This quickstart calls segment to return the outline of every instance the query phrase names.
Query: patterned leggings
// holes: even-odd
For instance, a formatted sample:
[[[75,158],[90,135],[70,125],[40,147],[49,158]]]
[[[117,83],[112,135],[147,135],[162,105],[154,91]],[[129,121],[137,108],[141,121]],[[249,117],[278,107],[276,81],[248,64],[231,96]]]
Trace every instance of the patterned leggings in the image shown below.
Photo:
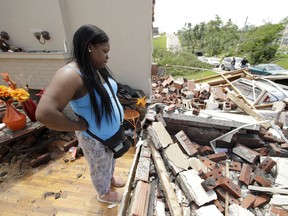
[[[93,184],[96,190],[100,196],[107,193],[110,189],[111,184],[111,180],[113,176],[116,161],[113,157],[113,153],[109,150],[105,148],[105,146],[98,141],[90,137],[83,136],[81,132],[76,131],[76,135],[80,146],[89,165],[90,169],[90,176]]]

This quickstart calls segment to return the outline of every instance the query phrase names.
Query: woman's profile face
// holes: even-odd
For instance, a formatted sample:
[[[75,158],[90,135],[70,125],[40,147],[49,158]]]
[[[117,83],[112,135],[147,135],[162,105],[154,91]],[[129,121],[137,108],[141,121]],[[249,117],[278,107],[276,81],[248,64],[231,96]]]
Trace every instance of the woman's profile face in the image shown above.
[[[104,43],[92,45],[91,46],[90,58],[91,62],[95,68],[100,69],[106,67],[106,65],[108,61],[109,57],[108,58],[108,53],[110,50],[110,45],[107,41],[107,43]]]

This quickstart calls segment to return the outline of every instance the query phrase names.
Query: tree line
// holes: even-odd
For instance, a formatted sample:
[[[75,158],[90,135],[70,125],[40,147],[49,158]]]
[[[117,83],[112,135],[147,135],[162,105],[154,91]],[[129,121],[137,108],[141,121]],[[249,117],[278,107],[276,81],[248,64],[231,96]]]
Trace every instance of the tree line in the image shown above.
[[[288,17],[287,17],[277,24],[273,24],[268,22],[260,26],[246,25],[242,28],[240,28],[229,19],[225,24],[217,14],[214,20],[210,20],[208,23],[202,22],[193,26],[191,23],[186,23],[182,29],[178,31],[178,36],[181,43],[182,47],[192,53],[199,52],[200,51],[210,56],[247,56],[252,64],[267,62],[273,59],[279,47],[279,43],[282,36],[282,32],[286,24],[287,26]]]

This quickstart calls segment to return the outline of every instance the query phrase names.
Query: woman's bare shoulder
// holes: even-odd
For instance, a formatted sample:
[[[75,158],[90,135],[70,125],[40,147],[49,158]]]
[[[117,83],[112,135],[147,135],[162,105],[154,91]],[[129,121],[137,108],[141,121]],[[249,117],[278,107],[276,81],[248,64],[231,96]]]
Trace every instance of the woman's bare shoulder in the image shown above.
[[[72,67],[72,66],[68,64],[58,69],[54,75],[53,80],[57,79],[57,80],[61,82],[61,81],[66,82],[73,82],[77,81],[81,82],[82,79],[78,71],[80,70],[76,67]]]

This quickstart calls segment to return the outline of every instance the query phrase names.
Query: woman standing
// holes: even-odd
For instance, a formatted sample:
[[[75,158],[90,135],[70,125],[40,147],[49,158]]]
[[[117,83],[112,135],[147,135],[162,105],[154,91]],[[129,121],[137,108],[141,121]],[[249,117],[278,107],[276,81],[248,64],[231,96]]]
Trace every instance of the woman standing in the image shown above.
[[[112,151],[108,150],[105,146],[95,139],[90,136],[86,131],[88,129],[93,133],[102,139],[106,140],[117,132],[123,119],[123,109],[117,97],[113,97],[113,93],[117,96],[117,84],[106,65],[109,59],[108,54],[110,48],[109,39],[106,33],[98,27],[91,25],[82,25],[75,33],[73,39],[73,54],[72,61],[58,70],[55,74],[42,97],[38,105],[36,112],[36,117],[39,122],[51,129],[61,131],[76,131],[77,138],[90,167],[90,175],[94,186],[98,194],[98,200],[101,202],[113,203],[121,201],[122,195],[116,192],[110,190],[111,185],[118,187],[122,187],[125,185],[124,181],[113,177],[115,162]],[[72,109],[79,117],[75,120],[68,117],[62,112],[69,102]]]

